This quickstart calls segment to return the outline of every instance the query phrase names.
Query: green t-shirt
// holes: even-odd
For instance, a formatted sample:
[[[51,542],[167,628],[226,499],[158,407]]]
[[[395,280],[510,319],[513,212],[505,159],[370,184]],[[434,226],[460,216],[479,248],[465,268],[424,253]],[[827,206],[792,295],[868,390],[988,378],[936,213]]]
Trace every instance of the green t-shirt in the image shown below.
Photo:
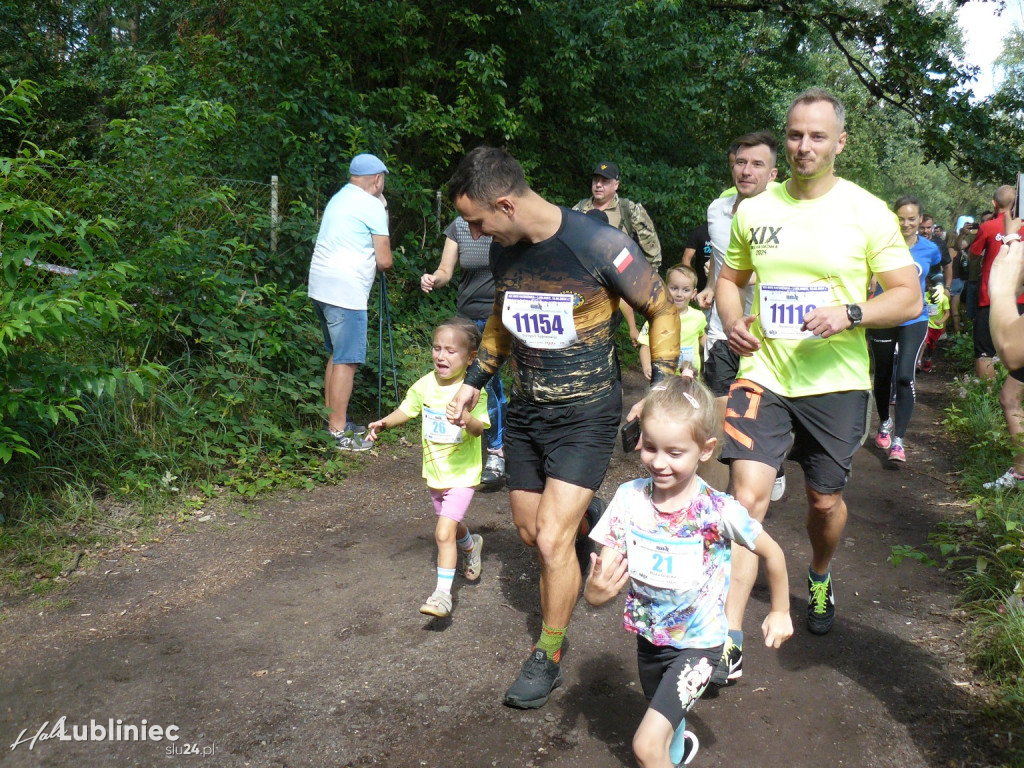
[[[871,275],[914,265],[895,216],[882,201],[852,183],[840,178],[829,192],[815,200],[795,200],[783,183],[741,203],[734,218],[725,263],[737,270],[753,269],[758,274],[752,311],[758,318],[749,329],[762,345],[752,356],[741,358],[738,378],[748,379],[781,396],[800,397],[833,392],[870,389],[872,384],[864,329],[860,326],[825,339],[811,335],[796,338],[802,313],[816,306],[866,302]]]
[[[701,354],[700,339],[704,334],[707,323],[706,318],[702,311],[690,307],[685,313],[679,315],[680,323],[680,352],[679,363],[680,369],[684,362],[690,362],[698,374],[701,369]],[[639,333],[638,344],[649,346],[649,335],[648,324],[645,323]]]
[[[422,414],[423,477],[431,489],[443,489],[475,486],[480,483],[482,465],[480,437],[475,437],[464,429],[450,424],[445,416],[445,409],[463,383],[462,378],[443,386],[438,383],[435,374],[431,372],[420,379],[411,387],[398,409],[411,418]],[[482,390],[477,405],[470,413],[488,427],[487,392]]]

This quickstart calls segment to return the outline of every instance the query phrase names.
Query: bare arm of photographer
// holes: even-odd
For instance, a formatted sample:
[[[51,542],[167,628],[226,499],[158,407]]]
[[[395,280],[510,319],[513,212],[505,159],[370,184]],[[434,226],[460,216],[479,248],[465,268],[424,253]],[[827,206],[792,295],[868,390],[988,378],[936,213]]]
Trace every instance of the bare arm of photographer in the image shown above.
[[[1016,302],[1024,281],[1024,244],[1018,239],[1010,242],[1001,248],[992,265],[988,284],[990,303],[989,323],[992,337],[997,353],[1008,369],[1013,370],[1024,367],[1024,316],[1019,316]],[[1021,219],[1013,219],[1007,213],[1005,231],[1007,237],[1020,236]]]
[[[393,259],[389,236],[385,235],[372,235],[373,246],[375,255],[376,267],[377,271],[384,271],[390,269],[393,264]]]
[[[458,245],[456,241],[450,238],[446,238],[439,266],[432,274],[422,274],[420,282],[421,290],[425,293],[429,293],[433,290],[442,288],[448,284],[452,278],[458,261]]]

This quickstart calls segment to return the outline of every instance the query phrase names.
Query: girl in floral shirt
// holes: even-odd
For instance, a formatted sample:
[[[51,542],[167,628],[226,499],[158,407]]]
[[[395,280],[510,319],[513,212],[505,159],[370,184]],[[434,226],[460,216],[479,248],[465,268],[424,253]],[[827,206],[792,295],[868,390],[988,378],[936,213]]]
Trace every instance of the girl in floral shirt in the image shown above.
[[[699,748],[696,736],[685,729],[685,715],[705,690],[720,658],[728,629],[724,605],[729,579],[731,541],[736,541],[763,559],[771,591],[771,610],[762,625],[766,646],[777,648],[793,634],[785,559],[778,545],[733,497],[710,488],[696,473],[698,462],[710,460],[716,448],[716,406],[713,394],[691,376],[670,379],[653,387],[642,412],[641,460],[651,476],[620,485],[608,509],[589,536],[603,546],[600,555],[591,554],[591,567],[584,591],[585,599],[594,606],[610,601],[629,583],[623,626],[637,635],[638,671],[649,707],[633,739],[633,750],[639,764],[645,768],[689,764]]]

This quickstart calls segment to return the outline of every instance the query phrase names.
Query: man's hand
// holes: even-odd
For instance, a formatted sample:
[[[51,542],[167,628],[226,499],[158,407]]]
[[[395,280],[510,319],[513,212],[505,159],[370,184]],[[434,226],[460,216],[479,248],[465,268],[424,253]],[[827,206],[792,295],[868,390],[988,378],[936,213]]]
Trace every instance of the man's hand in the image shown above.
[[[788,611],[771,611],[762,624],[762,630],[765,640],[766,647],[778,648],[793,635],[793,626],[791,617]]]
[[[761,344],[749,329],[756,319],[756,315],[747,315],[736,322],[728,334],[728,342],[732,351],[744,358],[750,356],[760,348]]]
[[[697,294],[696,301],[699,308],[703,310],[709,310],[712,306],[714,298],[714,289],[710,287],[706,287],[704,290]]]
[[[433,290],[435,283],[435,278],[433,274],[423,274],[421,277],[420,284],[421,290],[425,293],[429,293]]]
[[[449,422],[453,424],[464,428],[466,424],[465,416],[477,405],[480,395],[480,390],[472,387],[464,383],[446,407],[446,416]]]
[[[639,418],[643,410],[646,398],[644,398],[637,402],[629,411],[626,418],[627,423],[635,418]]]
[[[821,338],[827,338],[847,330],[852,327],[845,305],[818,307],[805,315],[805,321],[802,328]]]

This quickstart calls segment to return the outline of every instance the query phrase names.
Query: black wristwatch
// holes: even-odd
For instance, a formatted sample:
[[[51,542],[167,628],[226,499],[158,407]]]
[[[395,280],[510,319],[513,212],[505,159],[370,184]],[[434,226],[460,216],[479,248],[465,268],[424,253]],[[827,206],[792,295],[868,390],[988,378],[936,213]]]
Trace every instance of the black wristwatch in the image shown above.
[[[856,304],[847,304],[846,307],[847,316],[851,323],[851,328],[855,327],[862,322],[862,308]]]

